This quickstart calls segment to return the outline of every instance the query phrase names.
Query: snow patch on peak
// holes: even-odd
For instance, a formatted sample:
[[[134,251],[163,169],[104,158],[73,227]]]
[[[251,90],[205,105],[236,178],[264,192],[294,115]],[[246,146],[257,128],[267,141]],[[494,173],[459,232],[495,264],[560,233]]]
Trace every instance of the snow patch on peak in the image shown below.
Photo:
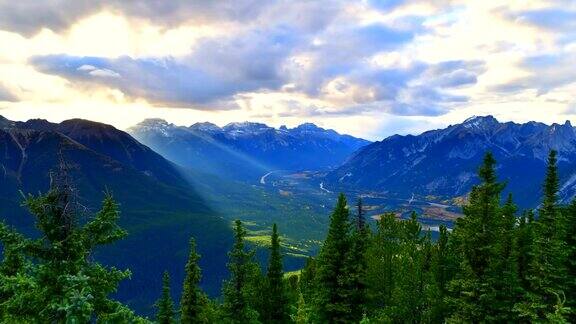
[[[165,126],[172,125],[165,120],[160,118],[147,118],[149,119],[145,119],[136,126],[140,126],[153,127],[161,126]]]
[[[221,128],[218,126],[212,123],[208,122],[199,122],[190,126],[189,129],[203,132],[212,133],[220,132]]]

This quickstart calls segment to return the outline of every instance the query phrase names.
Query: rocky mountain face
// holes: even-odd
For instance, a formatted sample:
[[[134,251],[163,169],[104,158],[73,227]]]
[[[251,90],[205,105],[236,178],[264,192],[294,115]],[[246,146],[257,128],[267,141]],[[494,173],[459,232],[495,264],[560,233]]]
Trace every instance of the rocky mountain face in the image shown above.
[[[498,162],[498,173],[501,179],[507,182],[507,191],[514,193],[515,200],[523,206],[533,207],[539,204],[541,185],[544,175],[547,155],[551,149],[558,150],[562,189],[561,196],[565,199],[570,199],[576,192],[576,133],[571,123],[547,125],[535,122],[520,124],[510,122],[502,123],[491,116],[471,118],[460,124],[450,126],[444,129],[429,131],[416,136],[411,135],[403,136],[396,135],[371,144],[359,150],[341,166],[327,175],[327,183],[333,187],[356,188],[393,193],[399,196],[409,197],[413,194],[425,196],[429,195],[446,198],[466,195],[477,182],[476,172],[486,151],[492,151]]]
[[[193,236],[197,239],[203,258],[202,262],[207,268],[204,285],[213,294],[218,292],[225,265],[230,233],[228,223],[209,207],[175,165],[136,140],[126,133],[108,125],[77,119],[56,124],[41,120],[31,120],[27,122],[14,122],[0,117],[0,217],[8,223],[30,233],[34,231],[31,217],[20,205],[22,197],[18,192],[33,193],[43,192],[48,189],[51,171],[56,170],[61,158],[69,165],[69,177],[79,193],[77,200],[88,212],[97,210],[105,191],[111,191],[119,204],[122,213],[120,223],[129,233],[129,237],[104,250],[97,256],[102,262],[119,267],[129,267],[133,272],[133,278],[121,285],[118,298],[130,304],[141,313],[153,313],[151,308],[160,288],[162,271],[168,270],[179,280],[183,279],[183,271],[189,238]]]
[[[193,169],[235,179],[255,181],[264,173],[274,170],[314,170],[331,168],[339,165],[352,153],[370,142],[347,135],[342,135],[332,130],[326,130],[313,124],[304,124],[292,129],[283,126],[278,129],[263,124],[246,122],[229,124],[223,127],[208,123],[197,123],[188,127],[174,125],[159,119],[148,119],[128,130],[133,136],[174,162]]]

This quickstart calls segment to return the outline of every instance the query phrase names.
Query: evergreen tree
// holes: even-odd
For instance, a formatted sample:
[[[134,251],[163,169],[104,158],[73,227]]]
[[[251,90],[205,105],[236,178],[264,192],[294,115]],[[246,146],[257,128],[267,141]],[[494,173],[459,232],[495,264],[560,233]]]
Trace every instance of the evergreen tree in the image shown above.
[[[185,271],[186,275],[184,280],[182,297],[180,303],[180,320],[182,324],[195,323],[210,323],[205,313],[205,309],[207,306],[207,297],[202,292],[198,285],[199,285],[201,278],[201,270],[198,263],[200,256],[196,251],[196,244],[193,238],[190,241],[190,252],[188,260],[185,267]]]
[[[351,249],[346,263],[349,283],[351,292],[350,299],[352,313],[351,318],[356,322],[361,320],[364,313],[367,301],[367,289],[366,285],[367,263],[367,252],[370,236],[369,227],[366,225],[362,201],[360,198],[357,204],[357,213],[351,236]]]
[[[350,298],[352,294],[348,279],[349,273],[346,273],[348,256],[351,248],[349,212],[344,194],[340,194],[335,208],[331,216],[329,228],[327,236],[318,257],[316,281],[315,309],[315,313],[319,318],[319,322],[338,323],[346,323],[354,321],[351,302]]]
[[[549,153],[547,172],[543,188],[544,195],[541,207],[538,214],[538,218],[534,225],[535,234],[533,248],[533,257],[531,261],[528,277],[530,284],[527,300],[522,307],[522,313],[533,320],[544,320],[553,315],[559,316],[557,310],[559,304],[565,297],[565,288],[563,284],[566,277],[566,254],[564,221],[558,202],[559,180],[557,166],[557,156],[555,150]]]
[[[533,249],[534,239],[534,214],[532,210],[528,210],[519,220],[518,227],[516,231],[516,240],[515,245],[516,251],[517,273],[520,286],[524,291],[525,294],[530,288],[530,280],[529,282],[530,268],[534,253]]]
[[[306,303],[302,294],[299,294],[299,296],[296,307],[296,311],[294,315],[291,316],[293,323],[298,324],[306,324],[310,323],[310,320],[309,309]]]
[[[245,324],[257,322],[258,314],[251,304],[251,299],[254,287],[253,286],[255,273],[254,270],[256,266],[253,260],[255,252],[246,250],[245,243],[246,230],[244,229],[240,220],[236,220],[234,228],[234,243],[232,249],[229,253],[230,260],[228,264],[228,268],[231,276],[229,280],[224,284],[223,293],[224,298],[223,311],[224,320],[231,323]]]
[[[565,213],[566,213],[565,221],[566,235],[565,244],[567,248],[566,257],[566,280],[565,284],[566,298],[566,306],[571,308],[571,314],[568,320],[572,323],[576,323],[576,199],[574,199]]]
[[[274,223],[271,238],[270,255],[267,274],[267,298],[265,302],[265,314],[263,314],[263,323],[286,323],[289,321],[288,306],[288,298],[286,289],[283,278],[283,273],[282,258],[280,248],[280,241],[276,225]]]
[[[421,232],[421,226],[418,221],[415,213],[413,212],[410,219],[401,222],[401,237],[400,256],[395,261],[397,270],[393,275],[394,284],[393,293],[393,299],[391,303],[387,308],[388,317],[394,322],[400,322],[419,323],[424,321],[424,316],[427,309],[427,302],[428,284],[432,282],[432,278],[428,278],[429,272],[429,266],[427,259],[429,250],[430,240],[429,236],[422,237]]]
[[[482,182],[473,188],[470,194],[469,203],[463,208],[464,216],[457,220],[453,236],[460,244],[459,248],[463,256],[458,275],[451,283],[452,294],[450,301],[455,312],[452,317],[453,321],[479,322],[494,314],[494,308],[498,301],[485,297],[490,296],[488,281],[491,277],[490,269],[495,261],[495,257],[499,238],[499,229],[502,222],[501,218],[500,195],[505,185],[497,182],[495,169],[496,161],[491,153],[487,153],[479,170],[479,176]]]
[[[367,284],[368,310],[370,316],[376,318],[385,308],[394,305],[393,294],[395,283],[394,278],[399,270],[397,260],[401,253],[403,230],[401,222],[396,221],[396,216],[392,213],[387,213],[381,216],[377,224],[377,231],[371,242],[367,252],[367,271],[366,280]]]
[[[434,279],[436,296],[431,297],[436,301],[432,307],[430,317],[430,321],[436,323],[443,321],[447,314],[447,308],[444,299],[446,295],[448,283],[451,279],[453,273],[450,252],[448,248],[448,228],[444,225],[439,226],[439,237],[434,248],[432,259],[431,271]]]
[[[156,305],[158,309],[157,318],[157,322],[160,324],[170,324],[174,323],[174,317],[175,313],[174,308],[174,304],[170,292],[170,278],[169,274],[166,270],[163,275],[162,282],[162,293],[160,298],[157,302]]]
[[[494,247],[495,251],[491,261],[490,272],[487,277],[487,282],[489,286],[488,293],[485,298],[493,300],[492,314],[486,314],[486,320],[494,322],[514,322],[518,315],[513,312],[514,305],[520,300],[522,289],[518,277],[518,267],[515,242],[516,218],[515,214],[517,209],[513,201],[512,196],[510,193],[505,204],[502,208],[498,226],[498,230],[495,234],[498,239]]]
[[[91,260],[90,255],[97,247],[114,242],[126,236],[126,232],[117,225],[119,214],[118,207],[110,194],[106,194],[101,209],[93,218],[83,225],[79,225],[79,212],[74,197],[74,191],[67,181],[65,170],[61,170],[47,193],[36,196],[29,195],[25,199],[24,204],[35,218],[37,228],[41,234],[33,238],[28,238],[2,223],[0,225],[0,241],[3,246],[3,260],[0,266],[0,322],[45,322],[47,318],[54,322],[88,322],[95,319],[99,321],[138,322],[144,320],[137,318],[127,307],[107,297],[116,290],[118,282],[130,276],[130,272],[105,267]]]
[[[313,299],[315,292],[314,286],[316,282],[316,261],[313,257],[308,257],[304,266],[301,272],[299,280],[299,287],[304,299],[309,302]]]

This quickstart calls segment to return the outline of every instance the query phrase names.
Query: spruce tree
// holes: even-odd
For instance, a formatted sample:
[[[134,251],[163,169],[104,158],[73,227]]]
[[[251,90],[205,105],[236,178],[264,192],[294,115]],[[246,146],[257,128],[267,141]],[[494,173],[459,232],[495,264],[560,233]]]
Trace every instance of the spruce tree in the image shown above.
[[[254,271],[256,265],[253,260],[254,256],[254,251],[246,250],[245,243],[246,230],[244,229],[240,220],[236,220],[234,224],[234,241],[232,249],[229,253],[229,259],[228,268],[230,272],[230,279],[224,283],[223,294],[224,298],[223,311],[224,320],[228,322],[241,324],[257,322],[258,314],[251,304],[251,294],[253,293]]]
[[[345,196],[340,194],[335,208],[330,218],[330,223],[328,233],[318,257],[317,266],[315,304],[315,313],[319,318],[319,322],[338,323],[345,323],[354,321],[351,300],[351,291],[348,279],[349,273],[346,273],[348,256],[351,250],[349,211],[347,205]]]
[[[576,200],[575,198],[565,212],[565,219],[564,217],[566,231],[565,236],[565,245],[567,249],[566,254],[566,278],[564,286],[566,293],[566,306],[571,308],[571,313],[569,318],[569,322],[576,323]]]
[[[206,318],[205,309],[207,306],[207,297],[202,292],[198,285],[199,285],[201,278],[201,270],[198,263],[200,256],[196,251],[196,244],[193,238],[190,241],[190,251],[188,260],[185,266],[185,271],[186,275],[184,280],[183,289],[180,305],[180,322],[184,324],[199,323],[208,323],[208,319]]]
[[[367,273],[366,277],[369,314],[376,318],[377,313],[383,311],[386,307],[390,307],[394,304],[393,295],[395,284],[394,278],[399,270],[397,260],[401,252],[403,236],[403,228],[401,223],[396,220],[395,214],[391,213],[387,213],[382,215],[377,223],[377,231],[372,239],[367,252]]]
[[[491,277],[490,271],[494,261],[500,236],[501,215],[500,198],[504,185],[497,182],[495,169],[496,161],[491,153],[487,153],[479,170],[478,174],[481,180],[481,184],[473,187],[470,195],[468,204],[463,207],[464,217],[457,220],[453,236],[459,244],[459,248],[463,257],[457,277],[451,282],[452,294],[450,299],[451,305],[455,312],[452,317],[452,321],[476,322],[484,320],[488,316],[494,313],[494,307],[498,302],[492,298],[484,298],[490,295],[488,282]]]
[[[174,317],[175,313],[174,308],[174,304],[170,292],[170,278],[169,274],[166,270],[163,275],[162,282],[162,293],[160,299],[157,301],[156,306],[158,308],[157,319],[158,324],[170,324],[174,323]]]
[[[313,300],[313,297],[315,293],[316,275],[317,270],[316,267],[316,261],[313,257],[308,257],[304,266],[301,272],[299,280],[299,289],[302,294],[304,299],[309,303]]]
[[[119,217],[118,206],[110,194],[106,194],[100,211],[84,225],[79,225],[79,210],[74,198],[74,191],[67,179],[65,171],[61,170],[53,182],[48,192],[37,196],[29,195],[25,198],[24,205],[34,217],[40,235],[33,238],[29,238],[0,222],[0,240],[3,250],[3,259],[0,268],[0,322],[44,322],[49,319],[54,322],[88,322],[95,319],[104,322],[138,322],[143,320],[135,316],[128,308],[116,301],[110,299],[109,295],[115,291],[120,281],[130,276],[130,272],[105,267],[95,262],[89,257],[94,250],[103,245],[112,243],[128,235],[117,224]]]
[[[400,322],[419,323],[424,321],[424,316],[427,309],[427,299],[428,285],[432,282],[427,261],[430,244],[430,236],[421,236],[421,226],[417,219],[416,213],[413,212],[409,220],[401,221],[400,225],[401,229],[400,252],[400,256],[394,260],[396,270],[393,276],[394,286],[392,294],[393,299],[387,308],[387,315],[394,322]]]
[[[566,254],[564,221],[558,201],[559,180],[556,151],[551,151],[549,155],[546,176],[543,187],[544,195],[541,207],[538,213],[538,219],[534,222],[535,238],[533,248],[533,255],[528,276],[530,283],[530,287],[527,301],[521,311],[533,320],[545,320],[550,316],[557,316],[556,308],[562,303],[566,293],[563,283],[566,276]]]
[[[264,323],[289,323],[288,298],[283,276],[283,271],[282,258],[280,248],[280,241],[276,224],[273,224],[271,239],[270,255],[267,274],[266,294],[267,298],[265,302],[265,312],[262,317]]]
[[[351,317],[354,321],[360,321],[365,311],[367,300],[366,276],[367,272],[367,249],[369,244],[370,234],[369,229],[365,221],[365,217],[364,213],[362,200],[359,198],[357,205],[357,212],[351,236],[351,249],[347,261],[346,261],[348,277],[351,293],[350,299],[352,312]]]
[[[533,261],[532,261],[534,254],[534,214],[532,210],[528,210],[519,220],[518,227],[516,231],[516,240],[515,244],[517,267],[517,273],[520,286],[525,294],[529,291],[531,286],[529,277],[530,275],[530,268]]]
[[[516,212],[517,208],[513,201],[512,196],[510,193],[506,202],[502,208],[498,224],[498,232],[493,233],[497,238],[494,248],[494,255],[490,263],[490,271],[486,279],[489,286],[486,298],[493,301],[491,313],[486,315],[486,320],[493,322],[514,322],[518,316],[513,310],[515,304],[519,301],[522,291],[518,276],[518,268],[515,237],[516,233]]]
[[[448,282],[450,281],[452,273],[450,252],[448,248],[448,228],[444,225],[440,225],[439,230],[439,237],[433,249],[431,269],[436,289],[435,290],[436,294],[435,299],[436,301],[432,308],[430,316],[430,321],[435,323],[443,321],[447,314],[447,309],[444,298],[446,297]]]
[[[297,301],[295,314],[291,316],[293,323],[298,324],[306,324],[310,323],[310,320],[309,309],[302,294],[299,294],[298,301]]]

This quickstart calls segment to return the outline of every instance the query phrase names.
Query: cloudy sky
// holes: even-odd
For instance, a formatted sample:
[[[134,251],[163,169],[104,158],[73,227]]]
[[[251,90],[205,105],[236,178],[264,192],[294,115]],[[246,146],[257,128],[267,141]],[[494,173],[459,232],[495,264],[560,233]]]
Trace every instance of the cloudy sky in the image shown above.
[[[414,133],[459,122],[470,116],[491,114],[502,120],[555,122],[576,121],[576,0],[505,1],[393,0],[333,1],[295,0],[130,0],[87,1],[67,0],[0,0],[0,114],[12,119],[44,118],[53,121],[79,117],[109,123],[121,128],[129,127],[145,118],[160,117],[177,124],[187,125],[199,121],[211,121],[221,125],[234,121],[259,121],[275,126],[312,122],[344,132],[376,140],[394,133]]]

